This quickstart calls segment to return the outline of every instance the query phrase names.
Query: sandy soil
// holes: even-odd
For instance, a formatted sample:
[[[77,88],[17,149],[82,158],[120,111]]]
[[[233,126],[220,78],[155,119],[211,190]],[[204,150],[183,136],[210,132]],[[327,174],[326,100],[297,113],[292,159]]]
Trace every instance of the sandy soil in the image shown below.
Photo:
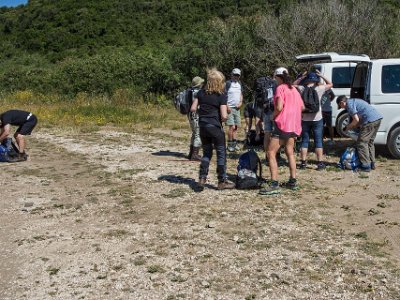
[[[341,140],[328,151],[327,159],[331,164],[325,171],[317,172],[312,164],[308,170],[299,170],[298,177],[301,187],[299,191],[284,191],[280,196],[270,197],[258,195],[256,191],[216,191],[215,162],[212,166],[207,187],[201,194],[195,189],[199,165],[185,159],[187,144],[186,131],[150,132],[142,135],[130,134],[106,128],[94,133],[59,132],[47,129],[37,130],[28,141],[30,157],[27,162],[1,165],[0,264],[0,299],[11,299],[262,299],[400,299],[400,161],[391,159],[380,152],[376,170],[367,176],[336,169],[339,154],[351,141]],[[234,177],[238,154],[230,154],[228,173]],[[283,181],[288,177],[287,166],[281,166],[279,175]],[[268,179],[268,169],[264,165],[264,174]]]

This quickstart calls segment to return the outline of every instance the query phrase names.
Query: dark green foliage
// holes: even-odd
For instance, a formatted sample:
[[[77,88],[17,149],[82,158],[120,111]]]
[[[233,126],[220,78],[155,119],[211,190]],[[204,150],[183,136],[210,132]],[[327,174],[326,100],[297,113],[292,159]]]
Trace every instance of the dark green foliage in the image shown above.
[[[353,0],[314,1],[216,0],[158,0],[142,1],[120,0],[90,0],[74,1],[30,0],[27,6],[0,9],[0,90],[9,91],[29,89],[45,93],[59,93],[71,95],[81,92],[101,94],[110,94],[119,89],[127,89],[138,94],[172,94],[179,88],[190,83],[192,76],[205,76],[206,67],[216,66],[228,76],[233,66],[243,69],[243,80],[249,97],[254,78],[270,73],[278,66],[290,66],[296,54],[327,51],[366,53],[373,57],[392,57],[400,55],[399,5],[397,1]]]

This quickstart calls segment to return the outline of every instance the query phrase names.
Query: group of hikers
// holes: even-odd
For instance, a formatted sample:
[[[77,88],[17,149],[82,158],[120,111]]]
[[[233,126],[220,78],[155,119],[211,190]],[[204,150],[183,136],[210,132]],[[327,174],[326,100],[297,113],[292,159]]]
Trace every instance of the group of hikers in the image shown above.
[[[265,98],[259,105],[256,83],[254,89],[254,99],[245,108],[244,115],[248,120],[255,116],[256,140],[261,139],[261,133],[264,132],[263,143],[266,162],[269,167],[271,177],[268,184],[260,189],[259,193],[265,195],[271,195],[279,193],[282,186],[291,189],[297,189],[296,169],[306,169],[308,150],[311,135],[313,136],[317,161],[316,170],[320,171],[326,168],[323,153],[323,145],[324,123],[329,129],[329,143],[333,144],[332,112],[323,111],[325,101],[329,104],[335,97],[331,89],[333,86],[332,82],[317,70],[310,72],[304,72],[293,82],[287,69],[279,66],[273,73],[273,79],[267,76],[256,80],[264,83],[265,91]],[[192,131],[189,159],[200,162],[198,189],[203,190],[205,186],[214,149],[216,150],[217,175],[218,181],[217,189],[222,190],[235,188],[235,183],[227,181],[227,152],[241,151],[237,139],[238,129],[241,124],[241,115],[240,110],[243,104],[243,87],[241,81],[241,70],[235,67],[232,71],[230,79],[226,81],[224,74],[215,68],[207,69],[207,80],[197,76],[192,79],[192,88],[193,94],[191,107],[188,116]],[[375,153],[374,142],[382,117],[375,109],[362,99],[350,99],[342,95],[336,98],[338,109],[343,108],[347,110],[352,120],[343,130],[345,131],[357,128],[359,132],[356,144],[360,162],[359,171],[368,172],[375,169]],[[284,149],[288,163],[290,176],[288,180],[280,184],[278,180],[278,162],[281,147]],[[295,148],[295,142],[300,137],[300,164],[296,165]],[[250,131],[251,123],[247,120],[246,133]],[[224,123],[227,127],[227,134],[224,130]],[[314,105],[311,101],[314,96]],[[199,152],[202,147],[202,156]],[[228,139],[226,143],[226,134]]]

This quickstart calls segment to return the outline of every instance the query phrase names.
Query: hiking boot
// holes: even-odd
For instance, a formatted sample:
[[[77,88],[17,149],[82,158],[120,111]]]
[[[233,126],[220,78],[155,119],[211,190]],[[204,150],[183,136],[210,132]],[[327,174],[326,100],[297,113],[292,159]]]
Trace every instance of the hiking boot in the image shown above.
[[[202,157],[199,155],[200,147],[193,147],[192,153],[190,159],[192,161],[201,161]]]
[[[325,169],[326,167],[326,165],[322,162],[318,162],[316,170],[319,171],[321,171]]]
[[[206,178],[200,178],[198,184],[197,182],[197,186],[198,190],[202,191],[202,189],[203,191],[206,183]]]
[[[302,160],[298,168],[303,170],[307,168],[307,164],[306,161],[304,161]]]
[[[222,181],[224,182],[219,182],[217,188],[219,190],[229,189],[233,189],[235,188],[235,184],[233,183],[231,183],[227,181]]]
[[[358,171],[363,172],[369,172],[371,171],[371,167],[369,166],[361,166],[363,165],[359,166]]]
[[[288,189],[294,190],[298,190],[299,188],[299,186],[298,186],[296,178],[290,178],[288,181],[283,184],[283,188],[284,187]]]
[[[259,190],[259,194],[262,195],[276,195],[280,193],[281,191],[278,181],[272,181],[268,186]]]

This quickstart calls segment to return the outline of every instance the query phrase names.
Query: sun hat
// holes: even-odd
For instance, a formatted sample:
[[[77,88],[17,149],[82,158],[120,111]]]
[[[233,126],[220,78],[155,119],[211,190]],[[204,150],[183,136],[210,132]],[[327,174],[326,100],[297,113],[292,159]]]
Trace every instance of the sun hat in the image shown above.
[[[274,73],[274,77],[276,75],[283,75],[284,73],[288,74],[288,70],[287,69],[283,67],[280,67],[276,69]]]
[[[199,87],[204,83],[204,79],[198,76],[197,76],[193,78],[192,81],[192,87]]]
[[[240,77],[241,73],[241,70],[239,68],[235,68],[232,70],[232,74],[235,75],[239,75]]]
[[[307,76],[304,80],[304,84],[306,84],[312,82],[318,83],[320,80],[320,79],[317,75],[317,74],[313,72],[309,72],[307,75]]]

